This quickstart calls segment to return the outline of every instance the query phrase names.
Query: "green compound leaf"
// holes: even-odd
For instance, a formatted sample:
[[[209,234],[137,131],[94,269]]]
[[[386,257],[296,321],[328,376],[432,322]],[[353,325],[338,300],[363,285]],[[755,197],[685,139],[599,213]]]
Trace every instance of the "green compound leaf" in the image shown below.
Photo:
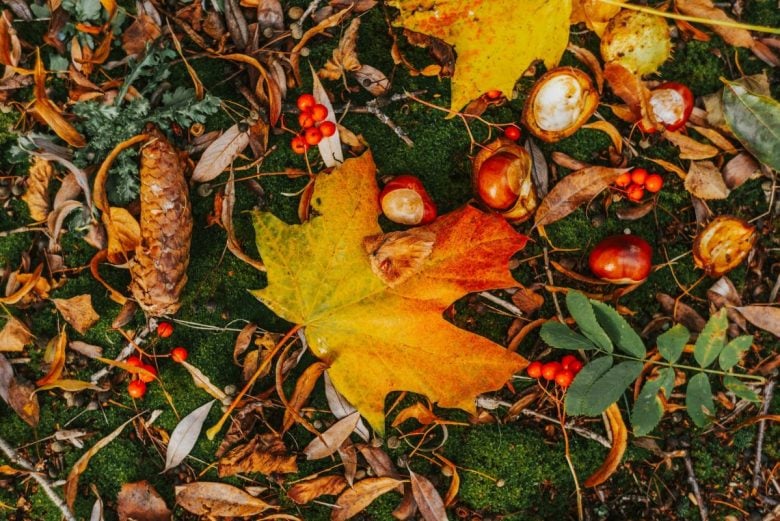
[[[770,97],[756,94],[751,92],[744,86],[736,82],[730,82],[726,81],[722,96],[724,117],[729,127],[742,144],[761,162],[776,170],[780,170],[780,103]]]
[[[609,352],[613,352],[613,347],[612,342],[606,332],[602,328],[597,320],[590,302],[581,292],[571,290],[566,294],[566,304],[569,311],[579,327],[582,333],[596,345],[604,351]]]
[[[686,398],[686,405],[689,416],[698,427],[702,427],[706,426],[714,415],[715,411],[715,407],[712,396],[711,386],[708,377],[705,373],[698,373],[690,379],[687,387]]]
[[[649,434],[659,423],[663,415],[664,410],[663,403],[658,392],[663,392],[666,397],[670,396],[674,383],[675,376],[673,368],[664,368],[659,370],[656,378],[646,382],[639,395],[634,405],[631,416],[631,422],[634,434],[637,436],[643,436]]]
[[[584,368],[578,375],[567,392],[566,405],[567,411],[571,414],[577,414],[589,416],[598,416],[611,404],[617,401],[626,389],[641,373],[643,366],[643,362],[624,362],[611,367],[611,357],[605,357],[593,362]],[[605,359],[600,365],[580,380],[580,378],[588,367]]]
[[[753,402],[758,403],[761,401],[756,392],[743,381],[733,376],[725,376],[723,380],[724,386],[740,398]]]
[[[727,310],[724,308],[719,311],[710,317],[697,339],[694,349],[694,357],[701,367],[706,368],[716,360],[723,349],[725,345],[726,333],[728,327]]]
[[[668,361],[672,363],[676,362],[681,355],[685,346],[688,342],[690,338],[690,333],[686,327],[681,324],[677,324],[661,335],[657,339],[657,345],[659,353]]]
[[[543,341],[549,345],[558,349],[577,350],[581,349],[588,350],[593,350],[597,348],[592,342],[582,335],[575,332],[567,326],[555,321],[548,321],[541,327],[540,335]]]
[[[644,358],[646,354],[646,350],[642,339],[623,317],[612,307],[599,301],[591,300],[595,315],[599,323],[619,349],[626,353],[639,358]]]
[[[597,379],[605,373],[612,367],[613,359],[611,356],[606,356],[594,360],[587,364],[577,375],[572,384],[566,392],[565,405],[567,413],[573,415],[583,415],[587,406],[588,392]]]
[[[753,340],[753,335],[743,335],[734,339],[724,347],[719,356],[719,364],[722,370],[727,371],[734,367],[739,362],[742,355],[745,352],[751,347]]]

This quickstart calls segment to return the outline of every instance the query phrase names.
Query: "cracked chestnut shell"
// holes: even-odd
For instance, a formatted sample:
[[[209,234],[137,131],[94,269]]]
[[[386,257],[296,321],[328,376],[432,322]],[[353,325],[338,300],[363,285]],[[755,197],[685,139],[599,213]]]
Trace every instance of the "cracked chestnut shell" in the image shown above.
[[[757,239],[754,226],[739,218],[731,216],[719,216],[709,223],[697,236],[693,245],[693,253],[695,265],[703,269],[709,277],[719,277],[727,273],[739,265],[747,256],[753,247]]]
[[[522,121],[531,133],[546,142],[555,142],[571,135],[579,129],[594,113],[599,103],[599,95],[590,78],[584,71],[570,67],[559,67],[546,72],[534,85],[524,105]]]
[[[500,138],[482,149],[474,158],[472,172],[472,180],[475,193],[481,203],[502,215],[508,220],[515,222],[522,222],[530,218],[538,205],[538,199],[532,177],[532,160],[530,154],[522,147],[505,138]]]

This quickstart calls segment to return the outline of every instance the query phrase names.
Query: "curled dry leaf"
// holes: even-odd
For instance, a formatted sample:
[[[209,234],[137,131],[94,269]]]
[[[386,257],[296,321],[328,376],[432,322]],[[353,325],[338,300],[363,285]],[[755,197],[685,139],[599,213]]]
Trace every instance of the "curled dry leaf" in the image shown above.
[[[177,466],[187,457],[194,447],[200,435],[204,423],[214,403],[213,400],[194,410],[180,421],[172,432],[167,446],[165,467],[162,472],[165,472],[170,469]]]
[[[606,188],[621,174],[629,170],[596,166],[574,172],[561,179],[541,202],[535,216],[535,226],[544,226],[557,221],[567,216],[581,205],[590,201]]]
[[[192,174],[192,180],[196,182],[206,182],[215,178],[228,168],[249,143],[249,136],[248,132],[242,130],[242,126],[247,124],[242,122],[234,125],[229,128],[205,150],[197,164]]]
[[[301,481],[292,486],[287,492],[288,497],[297,504],[306,504],[324,495],[337,495],[341,493],[347,485],[345,478],[340,475],[327,475]]]
[[[715,164],[709,161],[692,161],[684,183],[686,190],[698,198],[706,200],[722,199],[726,199],[730,192],[724,181],[721,173]]]
[[[340,495],[331,516],[331,521],[345,521],[353,517],[362,511],[378,497],[398,487],[404,481],[388,477],[378,477],[376,478],[368,478],[360,481],[352,488],[348,489]]]
[[[616,403],[612,403],[605,411],[612,435],[612,446],[605,460],[599,468],[585,480],[584,486],[589,487],[595,487],[605,482],[616,470],[626,450],[627,446],[628,431],[624,422],[619,408]]]
[[[316,384],[323,372],[327,369],[327,365],[323,362],[316,362],[307,367],[296,382],[295,389],[289,400],[288,406],[295,411],[295,415],[287,409],[285,411],[282,428],[282,434],[291,428],[294,424],[296,415],[299,414],[301,409],[308,399]]]
[[[649,103],[650,92],[638,76],[619,63],[610,62],[605,65],[604,72],[605,79],[614,93],[626,103],[633,117],[632,122],[643,120],[645,128],[651,128],[655,126],[654,113]]]
[[[598,91],[600,94],[603,90],[604,77],[603,76],[603,70],[598,59],[591,51],[582,47],[569,43],[567,47],[567,50],[574,54],[578,59],[588,67],[593,74],[597,84]],[[596,0],[587,0],[588,3],[597,4],[606,6],[607,4],[599,2]],[[610,6],[610,9],[614,9],[616,6]],[[575,1],[576,5],[579,2]]]
[[[40,49],[36,48],[36,61],[34,71],[34,91],[35,99],[33,105],[34,116],[42,122],[48,125],[56,134],[70,145],[78,148],[86,146],[86,141],[82,135],[65,119],[59,110],[47,96],[45,84],[46,78],[46,72],[40,56]]]
[[[159,494],[146,480],[138,482],[123,484],[121,489],[117,497],[117,514],[120,521],[171,521],[172,513],[168,508],[164,500]]]
[[[338,80],[347,72],[357,71],[361,66],[356,51],[356,46],[360,21],[357,17],[352,20],[342,36],[337,47],[332,52],[332,56],[318,72],[318,76],[323,79]]]
[[[736,308],[751,324],[770,333],[779,338],[780,338],[780,308],[773,306],[750,305],[751,306],[742,306]]]
[[[100,318],[92,306],[92,296],[89,294],[83,294],[67,299],[51,299],[57,309],[68,323],[82,335],[86,333]]]
[[[430,480],[409,470],[412,494],[421,514],[425,521],[448,521],[444,503],[440,495]]]
[[[222,223],[227,234],[227,247],[236,257],[260,271],[265,271],[265,267],[262,262],[253,258],[246,254],[238,241],[233,224],[233,211],[235,203],[235,183],[233,171],[231,171],[224,190],[224,195],[220,214]]]
[[[334,453],[355,430],[360,417],[359,412],[355,412],[350,415],[343,418],[335,423],[318,437],[313,439],[306,447],[303,451],[308,460],[312,460],[324,458]]]
[[[138,222],[126,209],[117,207],[111,207],[108,212],[102,214],[102,219],[105,226],[107,238],[108,261],[114,264],[123,264],[128,261],[129,253],[134,251],[141,243],[141,229]]]
[[[425,405],[420,402],[416,402],[416,403],[401,410],[393,421],[392,426],[394,428],[400,425],[410,419],[414,419],[423,425],[428,425],[438,420],[439,419],[428,406]]]
[[[44,361],[49,364],[49,369],[47,374],[43,377],[36,381],[36,385],[40,387],[53,382],[59,380],[64,369],[66,355],[67,335],[64,330],[49,342],[44,355]]]
[[[295,455],[290,453],[279,435],[272,433],[258,434],[246,444],[233,449],[221,458],[218,464],[218,473],[220,477],[232,476],[236,474],[253,473],[260,473],[266,475],[285,473],[294,473],[298,471]]]
[[[270,509],[277,508],[261,500],[252,496],[240,489],[231,485],[214,482],[194,482],[175,487],[176,502],[179,506],[191,513],[198,515],[218,517],[242,517],[257,516]]]
[[[24,346],[32,342],[35,337],[23,323],[14,317],[9,317],[5,324],[0,332],[0,352],[19,352],[23,350]]]
[[[22,198],[29,208],[30,216],[36,221],[45,221],[48,216],[50,208],[49,187],[49,183],[54,175],[54,170],[50,162],[34,155],[28,172],[27,189]]]
[[[676,145],[680,150],[679,158],[683,159],[700,160],[714,157],[719,154],[719,150],[714,146],[702,143],[691,138],[686,135],[679,132],[664,131],[663,134],[666,139]]]
[[[693,255],[696,266],[703,269],[708,276],[719,277],[735,268],[745,259],[752,249],[758,237],[754,226],[741,219],[730,216],[719,216],[708,224],[697,236],[693,245]]]

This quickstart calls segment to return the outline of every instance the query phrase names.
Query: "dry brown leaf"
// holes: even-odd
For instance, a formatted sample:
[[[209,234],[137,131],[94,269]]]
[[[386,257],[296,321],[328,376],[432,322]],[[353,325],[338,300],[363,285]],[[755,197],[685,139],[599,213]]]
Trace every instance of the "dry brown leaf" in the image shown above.
[[[103,352],[102,347],[96,345],[90,344],[80,341],[71,341],[68,346],[70,350],[92,359],[95,359],[103,356]]]
[[[358,70],[351,72],[361,86],[374,96],[377,97],[382,95],[388,92],[390,88],[390,81],[383,72],[372,66],[363,64]]]
[[[573,171],[583,170],[592,166],[588,163],[578,160],[561,151],[552,151],[551,158],[554,163],[558,165]]]
[[[760,164],[748,153],[742,152],[727,162],[723,168],[722,174],[725,183],[728,188],[732,190],[740,186],[755,176],[760,176]]]
[[[350,440],[346,440],[340,447],[338,451],[344,470],[344,475],[349,486],[353,486],[355,477],[357,472],[357,466],[358,462],[357,453],[357,449],[354,444],[352,444]]]
[[[615,402],[606,409],[605,414],[609,422],[610,428],[612,435],[612,446],[605,460],[599,468],[585,480],[584,486],[589,487],[594,487],[600,485],[610,478],[617,469],[627,448],[627,443],[628,433],[619,408]]]
[[[337,495],[341,493],[347,485],[345,478],[340,475],[327,475],[301,481],[292,486],[287,492],[288,497],[297,504],[306,504],[319,497],[325,495]]]
[[[45,391],[51,389],[59,389],[73,393],[88,390],[100,391],[104,392],[108,390],[108,387],[102,387],[96,384],[89,382],[71,379],[60,379],[38,387],[35,392]]]
[[[124,30],[122,34],[122,47],[128,55],[137,55],[143,53],[147,44],[153,42],[161,36],[162,32],[160,26],[158,26],[154,19],[145,12],[142,11],[131,25]]]
[[[368,478],[360,481],[340,495],[336,503],[336,507],[333,511],[331,517],[331,521],[345,521],[353,517],[362,511],[378,497],[398,487],[404,481],[388,477],[379,477],[375,478]]]
[[[653,158],[646,158],[649,160],[657,164],[668,171],[675,173],[679,178],[684,180],[687,176],[687,172],[678,166],[670,162],[661,159]]]
[[[233,171],[231,171],[224,190],[224,196],[221,211],[221,221],[227,234],[227,247],[236,257],[260,271],[266,271],[263,262],[253,258],[244,252],[236,236],[233,224],[233,210],[235,202],[235,184]]]
[[[589,68],[592,73],[597,84],[598,93],[602,93],[604,81],[603,70],[597,57],[589,50],[579,46],[569,43],[566,49],[573,54],[583,63]]]
[[[621,134],[616,127],[607,121],[604,120],[600,120],[595,122],[584,125],[582,128],[597,130],[603,132],[609,136],[615,149],[618,154],[622,154],[622,147],[623,143]]]
[[[32,274],[16,274],[16,280],[22,284],[20,288],[14,290],[5,297],[0,298],[0,303],[12,305],[16,304],[35,288],[38,282],[41,278],[43,268],[43,264],[40,264]],[[22,275],[30,275],[21,279]]]
[[[741,314],[753,325],[770,333],[779,338],[780,338],[780,307],[772,306],[749,305],[751,306],[743,306],[735,308]]]
[[[0,13],[0,64],[4,65],[4,73],[0,75],[0,79],[6,79],[16,74],[12,67],[17,66],[21,57],[21,44],[16,31],[13,26],[13,17],[10,11],[4,11]]]
[[[335,13],[309,29],[303,34],[299,42],[291,49],[290,62],[298,86],[302,84],[299,65],[301,53],[300,52],[306,45],[311,38],[323,32],[327,29],[339,25],[346,17],[350,13],[350,9],[345,9]]]
[[[82,335],[86,333],[100,318],[92,306],[92,296],[89,294],[85,294],[66,299],[51,299],[57,309],[62,315],[64,319]]]
[[[233,358],[234,363],[238,366],[242,365],[238,359],[249,347],[257,329],[257,325],[251,322],[246,325],[242,329],[237,338],[234,345]]]
[[[13,378],[9,383],[7,392],[9,405],[23,421],[32,427],[36,427],[40,419],[40,409],[35,389],[29,382]]]
[[[423,425],[428,425],[438,420],[439,419],[428,406],[425,405],[420,402],[416,402],[416,403],[401,410],[393,421],[392,426],[394,428],[400,425],[406,421],[413,418]]]
[[[249,136],[248,132],[242,130],[244,123],[238,123],[229,128],[205,150],[197,164],[192,174],[192,180],[196,182],[206,182],[215,178],[228,168],[249,143]]]
[[[537,311],[544,303],[544,296],[524,286],[520,286],[511,298],[513,304],[519,308],[525,315],[531,315]]]
[[[290,454],[281,437],[272,433],[257,435],[247,444],[234,448],[219,460],[218,467],[219,476],[223,477],[246,473],[260,473],[267,475],[282,473],[293,473],[298,471],[295,455]]]
[[[656,299],[664,311],[672,315],[673,320],[680,323],[693,332],[700,332],[706,323],[705,319],[697,312],[692,308],[686,304],[678,301],[669,295],[662,293],[656,293]]]
[[[184,360],[181,364],[190,374],[195,385],[217,400],[221,402],[225,401],[228,397],[222,390],[215,386],[205,374],[196,367]]]
[[[543,226],[557,221],[565,217],[582,205],[590,201],[606,188],[621,174],[629,170],[603,167],[596,166],[573,172],[559,181],[542,201],[535,215],[535,226]]]
[[[126,209],[117,207],[111,207],[108,212],[102,214],[102,219],[105,226],[107,237],[108,261],[114,264],[124,264],[128,259],[128,253],[133,251],[141,245],[141,229],[139,223]]]
[[[40,49],[36,48],[36,61],[34,71],[34,87],[35,100],[33,106],[34,113],[37,118],[47,125],[61,138],[69,144],[78,148],[86,146],[86,141],[82,135],[63,117],[61,113],[54,104],[47,96],[45,84],[46,78],[46,72],[40,56]]]
[[[608,23],[620,10],[620,6],[607,4],[596,0],[574,0],[572,3],[572,12],[570,18],[570,23],[573,24],[584,22],[589,30],[593,31],[600,37],[602,36]]]
[[[412,494],[421,514],[425,521],[448,521],[444,503],[440,495],[432,483],[426,477],[417,474],[409,470]]]
[[[35,337],[27,328],[23,323],[14,317],[9,317],[0,333],[0,352],[19,352],[23,350],[24,346],[32,342]]]
[[[319,361],[310,365],[301,375],[296,382],[295,390],[289,399],[288,406],[295,411],[295,415],[288,410],[285,411],[281,433],[286,432],[289,428],[293,426],[296,420],[295,418],[308,399],[316,384],[322,374],[328,367],[324,362]]]
[[[43,377],[36,381],[36,385],[40,387],[51,383],[60,379],[64,368],[66,355],[67,335],[64,330],[50,341],[44,354],[44,361],[49,364],[49,369],[47,374]]]
[[[121,489],[117,497],[117,514],[120,521],[171,521],[172,513],[168,508],[163,499],[153,487],[146,480],[138,482],[123,484]]]
[[[45,221],[48,216],[50,208],[49,187],[49,183],[54,175],[54,170],[50,162],[34,155],[28,172],[27,189],[22,199],[27,205],[29,209],[31,217],[36,221]]]
[[[361,66],[356,51],[356,46],[358,35],[358,31],[360,24],[360,18],[354,18],[340,39],[339,44],[332,52],[332,56],[318,72],[318,76],[323,79],[338,80],[344,75],[345,71],[357,71]]]
[[[709,161],[692,161],[684,183],[686,190],[698,198],[706,200],[721,199],[726,199],[730,193],[724,181],[721,173],[715,164]]]
[[[664,131],[663,134],[666,139],[675,145],[680,149],[679,159],[701,160],[714,157],[719,154],[719,150],[714,146],[698,142],[684,134],[677,132]]]
[[[336,452],[340,446],[344,443],[355,430],[360,419],[360,415],[357,411],[338,421],[319,436],[315,438],[304,448],[303,452],[307,457],[308,460],[312,460],[324,458]]]
[[[695,130],[706,138],[717,147],[721,150],[729,154],[736,154],[737,150],[731,142],[716,130],[707,127],[697,126],[699,125],[689,124],[691,128]]]
[[[457,467],[453,462],[444,457],[439,454],[435,454],[438,459],[449,469],[452,477],[449,489],[444,499],[445,507],[449,507],[454,503],[459,491],[460,479]]]
[[[655,127],[654,113],[649,103],[650,91],[644,84],[639,76],[633,73],[623,66],[617,63],[611,62],[605,65],[604,72],[605,79],[615,94],[625,102],[633,115],[633,122],[643,119],[645,128],[650,128]]]
[[[194,482],[175,487],[176,502],[179,506],[192,513],[198,515],[217,517],[239,517],[258,516],[267,510],[278,508],[252,496],[240,489],[231,485],[214,482]]]

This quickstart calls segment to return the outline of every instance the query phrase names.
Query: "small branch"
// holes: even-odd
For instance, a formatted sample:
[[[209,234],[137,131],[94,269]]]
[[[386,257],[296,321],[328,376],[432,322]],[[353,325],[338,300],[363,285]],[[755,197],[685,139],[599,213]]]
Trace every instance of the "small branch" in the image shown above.
[[[611,448],[611,443],[604,437],[598,434],[583,428],[568,423],[563,427],[581,436],[596,442],[607,448]],[[561,425],[560,421],[554,418],[529,409],[522,409],[521,413],[525,415],[541,419],[556,424]]]
[[[766,424],[766,420],[761,420],[758,424],[758,430],[756,444],[756,453],[753,471],[753,475],[751,488],[755,492],[759,487],[761,479],[761,461]],[[771,380],[766,384],[764,391],[763,403],[760,414],[763,416],[768,414],[769,409],[773,396],[775,384],[775,380]]]
[[[493,303],[503,308],[519,318],[523,317],[523,312],[518,307],[513,304],[498,297],[486,291],[484,291],[479,293],[480,296]]]
[[[684,460],[685,465],[688,476],[688,480],[691,485],[692,491],[696,500],[698,509],[699,509],[701,521],[708,521],[708,510],[701,493],[698,482],[695,475],[692,462],[689,451],[685,451]]]
[[[550,285],[554,285],[554,281],[552,272],[550,268],[548,249],[546,246],[543,249],[545,269],[547,276],[548,282]],[[552,295],[558,318],[564,324],[564,317],[557,298],[557,294],[553,291]]]
[[[127,342],[114,361],[123,361],[132,354],[136,347],[136,345],[143,343],[144,339],[150,332],[150,328],[148,326],[143,328],[133,340],[133,342]],[[107,366],[94,373],[90,378],[91,383],[97,383],[100,379],[109,374],[112,366]]]
[[[55,506],[61,511],[63,518],[67,521],[77,521],[77,519],[63,500],[54,490],[52,486],[44,476],[35,470],[31,463],[17,454],[15,450],[0,436],[0,449],[11,462],[29,472],[31,477],[38,483]]]
[[[377,100],[371,100],[366,105],[367,111],[375,116],[383,123],[389,127],[408,147],[414,147],[414,143],[409,137],[403,129],[393,122],[391,118],[381,111]]]

